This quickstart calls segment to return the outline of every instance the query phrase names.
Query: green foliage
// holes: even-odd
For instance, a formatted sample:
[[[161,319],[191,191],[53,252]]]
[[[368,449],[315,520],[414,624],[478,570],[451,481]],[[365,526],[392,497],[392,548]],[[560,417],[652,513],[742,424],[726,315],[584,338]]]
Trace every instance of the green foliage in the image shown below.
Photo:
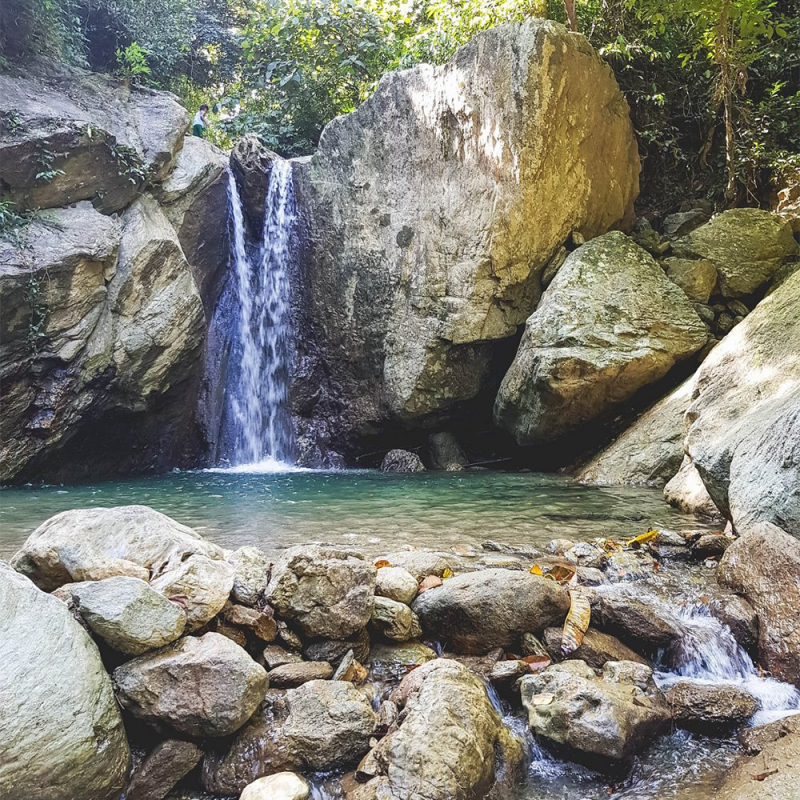
[[[117,61],[117,73],[120,77],[129,82],[140,83],[152,73],[147,63],[147,51],[135,41],[123,49],[118,48],[115,53]]]
[[[7,200],[0,200],[0,240],[8,241],[16,245],[20,245],[24,238],[24,232],[31,220],[31,216],[29,213],[17,210],[14,202]]]
[[[45,336],[45,331],[47,322],[48,310],[45,298],[45,276],[39,276],[31,274],[25,286],[25,299],[30,311],[26,338],[31,354],[35,356],[38,352],[41,341]]]

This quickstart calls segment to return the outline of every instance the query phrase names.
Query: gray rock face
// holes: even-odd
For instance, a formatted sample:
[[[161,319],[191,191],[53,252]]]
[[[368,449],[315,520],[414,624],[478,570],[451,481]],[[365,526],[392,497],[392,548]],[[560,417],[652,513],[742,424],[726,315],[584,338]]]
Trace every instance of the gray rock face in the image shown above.
[[[252,715],[262,701],[268,686],[267,673],[242,648],[224,636],[216,633],[207,633],[200,637],[187,636],[159,651],[138,657],[119,666],[112,675],[121,706],[138,718],[151,723],[164,725],[190,736],[207,737],[226,736],[238,730]]]
[[[403,720],[398,729],[380,741],[369,757],[375,768],[375,777],[366,784],[364,798],[399,797],[424,797],[428,800],[469,800],[486,795],[498,776],[499,768],[512,773],[522,762],[522,744],[511,735],[490,702],[483,683],[465,667],[452,660],[441,659],[421,667],[406,680],[413,682],[414,688],[402,693],[407,696]]]
[[[570,255],[546,291],[536,311],[528,319],[519,350],[500,387],[494,407],[495,423],[512,433],[519,444],[528,445],[556,440],[605,414],[646,385],[663,377],[677,362],[692,355],[704,345],[709,335],[685,294],[667,278],[651,256],[621,233],[613,232],[589,241]]]
[[[758,650],[760,663],[775,676],[782,680],[800,686],[800,618],[797,613],[800,603],[800,542],[769,523],[762,523],[737,540],[726,550],[718,568],[717,576],[720,583],[746,598],[753,608],[758,618]]]
[[[392,449],[384,457],[381,463],[381,472],[388,472],[413,473],[425,471],[425,467],[420,458],[416,453],[399,449]]]
[[[133,200],[148,180],[158,181],[165,177],[180,146],[189,121],[187,113],[172,94],[136,87],[127,88],[120,82],[104,76],[42,60],[26,64],[24,70],[7,70],[0,77],[0,111],[13,114],[19,124],[0,127],[0,181],[4,186],[4,193],[15,202],[29,208],[51,208],[91,199],[104,214],[118,211]],[[43,172],[42,152],[55,154],[46,168],[57,173],[49,180],[36,179],[36,174]]]
[[[662,228],[664,237],[670,240],[681,237],[686,235],[708,221],[710,215],[704,210],[696,208],[691,210],[670,214],[664,218]]]
[[[280,616],[296,625],[304,636],[342,639],[351,636],[366,626],[371,616],[377,571],[372,564],[352,552],[317,546],[299,546],[290,549],[274,564],[270,581],[266,591],[266,598]]]
[[[785,260],[797,252],[797,244],[794,240],[791,225],[776,215],[757,209],[733,209],[719,214],[707,224],[700,227],[673,242],[673,251],[677,257],[707,259],[715,265],[718,271],[720,292],[727,297],[739,297],[749,295],[770,279]]]
[[[367,696],[348,682],[313,680],[281,696],[270,693],[261,708],[235,738],[227,750],[209,753],[203,763],[203,784],[208,792],[223,795],[236,795],[248,784],[261,777],[288,770],[328,771],[354,765],[367,751],[378,720]]]
[[[198,746],[189,742],[171,739],[159,743],[145,759],[130,781],[125,791],[125,800],[162,800],[169,794],[170,790],[198,764],[203,754]]]
[[[130,754],[121,717],[115,701],[110,681],[93,640],[73,618],[65,603],[38,590],[28,579],[0,564],[0,639],[3,649],[3,664],[0,675],[0,796],[33,800],[112,800],[118,796],[126,778]]]
[[[266,589],[269,579],[271,567],[271,562],[261,550],[255,547],[245,546],[238,549],[228,556],[227,560],[234,568],[234,579],[232,593],[233,598],[238,602],[250,606],[254,606],[258,603]]]
[[[710,685],[687,680],[682,680],[665,690],[665,699],[674,720],[680,726],[708,733],[724,731],[745,724],[758,709],[758,702],[751,694],[735,686],[729,685]]]
[[[427,551],[420,551],[409,550],[405,551],[398,551],[387,554],[384,558],[393,566],[401,567],[408,571],[418,581],[430,575],[434,575],[441,578],[450,567],[449,561],[444,555]]]
[[[121,576],[108,578],[100,581],[75,584],[71,589],[72,597],[80,614],[94,633],[101,637],[112,648],[129,655],[139,655],[149,650],[159,648],[175,640],[182,634],[186,624],[186,615],[180,605],[171,602],[138,578]]]
[[[586,42],[555,23],[533,19],[482,33],[441,67],[422,66],[386,75],[373,96],[352,113],[332,121],[323,132],[317,154],[296,166],[295,182],[307,233],[305,318],[302,327],[314,336],[303,344],[304,367],[294,386],[298,397],[318,396],[316,408],[303,408],[304,415],[323,418],[341,441],[390,422],[420,420],[475,397],[483,386],[495,340],[511,336],[536,305],[540,271],[574,229],[594,237],[627,219],[637,192],[639,164],[627,107],[610,71]]]
[[[669,504],[677,507],[683,511],[710,519],[722,519],[721,514],[708,492],[700,475],[689,457],[684,455],[679,471],[667,483],[664,488],[664,497]]]
[[[711,599],[708,605],[709,613],[729,628],[739,645],[752,655],[757,652],[758,638],[758,617],[752,605],[742,597],[735,595],[723,595]]]
[[[767,297],[711,352],[698,371],[693,401],[688,412],[687,451],[716,506],[733,521],[734,527],[741,533],[759,521],[772,522],[793,535],[800,536],[800,360],[797,356],[797,343],[800,339],[800,316],[796,313],[800,300],[800,275],[798,271]]]
[[[255,134],[247,134],[236,142],[231,152],[230,164],[240,190],[245,216],[256,238],[260,237],[264,221],[264,212],[267,189],[273,162],[281,157],[263,147]]]
[[[554,582],[526,572],[501,569],[490,569],[449,578],[441,587],[429,590],[417,597],[412,606],[426,633],[444,639],[453,653],[482,654],[495,647],[508,648],[525,633],[540,632],[545,628],[562,622],[569,608],[569,597],[567,591]]]
[[[522,702],[528,714],[528,721],[532,731],[574,751],[601,759],[626,760],[640,750],[669,723],[669,714],[658,692],[646,692],[634,683],[597,677],[592,669],[580,661],[569,661],[546,668],[541,674],[525,676],[520,682]]]
[[[431,459],[435,468],[446,471],[460,471],[467,465],[467,459],[456,437],[451,432],[443,431],[431,435],[428,440]]]
[[[611,444],[589,461],[575,477],[584,482],[605,485],[659,485],[673,478],[679,470],[684,456],[684,441],[685,435],[684,416],[690,404],[693,384],[690,378],[644,413]]]

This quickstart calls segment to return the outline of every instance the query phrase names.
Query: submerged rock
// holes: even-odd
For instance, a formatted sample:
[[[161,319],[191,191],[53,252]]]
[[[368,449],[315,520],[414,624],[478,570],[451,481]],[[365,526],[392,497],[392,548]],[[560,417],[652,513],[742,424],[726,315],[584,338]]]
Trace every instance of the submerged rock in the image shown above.
[[[645,747],[669,723],[669,714],[658,692],[646,692],[630,681],[600,679],[584,661],[569,661],[546,668],[541,674],[525,676],[519,683],[523,705],[528,713],[528,722],[533,732],[586,757],[590,757],[601,768],[610,764],[602,759],[626,760]],[[639,670],[650,669],[641,665],[636,665]]]
[[[289,770],[329,771],[354,765],[367,751],[379,719],[366,695],[348,682],[313,680],[280,696],[271,693],[249,723],[238,733],[228,749],[222,748],[207,754],[203,766],[203,784],[207,791],[221,795],[236,795],[257,778]]]
[[[797,612],[800,605],[800,542],[770,523],[762,523],[738,539],[727,549],[720,562],[717,572],[718,582],[744,597],[752,606],[758,618],[758,651],[760,663],[776,677],[800,687],[800,617]]]
[[[376,576],[376,568],[358,553],[327,547],[302,545],[288,549],[274,565],[266,592],[266,598],[278,614],[295,625],[306,637],[346,638],[365,628],[372,614]]]
[[[472,800],[486,795],[496,781],[514,771],[523,761],[521,742],[513,737],[490,702],[482,681],[457,662],[441,659],[418,668],[404,681],[413,683],[414,689],[402,693],[406,698],[403,719],[398,728],[380,741],[368,757],[373,765],[373,778],[366,783],[362,797],[374,800],[385,797],[424,797],[428,800]]]
[[[665,700],[677,725],[706,733],[723,732],[742,725],[748,721],[759,708],[759,702],[748,692],[733,685],[714,685],[688,680],[681,680],[665,690]]]
[[[425,471],[425,467],[418,455],[412,452],[400,449],[392,449],[384,457],[381,463],[381,472],[413,473]]]
[[[0,639],[3,653],[0,678],[0,797],[34,800],[115,800],[124,785],[130,756],[122,720],[96,645],[86,631],[75,621],[64,603],[38,590],[26,577],[19,575],[0,563]]]
[[[140,579],[120,576],[108,578],[100,581],[75,584],[69,589],[78,611],[94,633],[103,639],[112,648],[129,655],[139,655],[149,650],[160,648],[181,636],[186,625],[186,615],[180,605],[171,602]]]
[[[425,65],[384,75],[375,93],[354,112],[335,119],[324,129],[316,155],[295,169],[295,183],[308,236],[306,250],[309,285],[305,308],[308,352],[316,365],[299,378],[310,387],[294,386],[298,395],[322,397],[310,415],[323,419],[331,436],[344,442],[389,424],[421,421],[477,396],[486,383],[495,340],[511,337],[536,305],[540,272],[574,229],[593,237],[629,219],[638,188],[639,163],[627,106],[610,70],[587,43],[553,22],[530,19],[483,32],[440,67]]]
[[[162,650],[133,659],[114,670],[113,679],[121,705],[136,717],[150,723],[166,725],[189,736],[206,737],[226,736],[238,730],[250,717],[262,701],[268,685],[267,674],[244,650],[229,639],[217,633],[207,633],[200,637],[187,636]]]
[[[452,652],[468,654],[482,654],[494,647],[510,648],[524,633],[536,633],[551,625],[562,622],[569,608],[569,596],[567,591],[553,581],[526,572],[500,569],[490,569],[449,578],[442,586],[419,595],[413,604],[413,609],[418,616],[424,631],[445,641]]]
[[[516,357],[503,380],[495,402],[494,415],[496,424],[513,434],[519,444],[526,445],[554,441],[585,426],[633,396],[637,390],[665,376],[674,365],[699,350],[707,342],[708,332],[684,293],[667,278],[651,256],[618,231],[595,238],[571,253],[528,320]]]

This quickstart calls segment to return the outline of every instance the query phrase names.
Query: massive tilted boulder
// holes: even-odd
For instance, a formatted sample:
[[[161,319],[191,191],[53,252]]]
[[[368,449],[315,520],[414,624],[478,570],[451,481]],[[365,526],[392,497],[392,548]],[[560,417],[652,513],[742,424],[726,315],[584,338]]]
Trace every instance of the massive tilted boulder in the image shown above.
[[[796,272],[763,300],[708,356],[697,373],[693,401],[687,415],[688,428],[686,449],[716,506],[731,520],[738,531],[743,532],[759,521],[771,521],[793,535],[800,536],[800,361],[797,344],[800,340],[800,272]]]
[[[800,686],[800,581],[800,542],[769,523],[760,523],[728,547],[720,562],[717,575],[720,583],[746,598],[755,610],[758,620],[758,646],[759,662],[777,678]]]
[[[118,211],[131,203],[147,182],[160,180],[165,177],[182,142],[189,120],[187,112],[171,94],[123,84],[106,76],[64,66],[55,62],[40,60],[6,70],[0,76],[0,183],[5,196],[22,206],[30,208],[52,208],[90,199],[104,214]]]
[[[485,796],[502,772],[511,773],[522,763],[521,742],[512,736],[488,698],[483,682],[463,665],[449,659],[441,659],[421,666],[407,677],[398,692],[405,702],[402,724],[382,740],[368,757],[374,777],[364,787],[363,799],[375,800],[386,797],[424,797],[428,800],[476,800]]]
[[[190,736],[203,737],[221,737],[234,733],[250,718],[261,703],[268,687],[266,671],[252,659],[245,650],[225,636],[211,632],[200,637],[188,636],[160,650],[140,656],[114,669],[113,677],[117,695],[122,706],[136,717],[147,722],[168,727]]]
[[[496,423],[513,434],[520,445],[554,441],[585,426],[632,397],[641,388],[665,376],[676,363],[691,356],[705,344],[708,332],[684,293],[668,279],[650,255],[623,234],[614,231],[589,242],[569,255],[528,321],[517,354],[500,387],[494,409]]]
[[[672,247],[676,256],[686,258],[707,259],[717,268],[719,289],[725,297],[739,297],[749,295],[770,279],[787,258],[797,253],[797,244],[794,239],[791,225],[776,215],[757,209],[732,209],[719,214],[710,222],[697,228],[687,235],[673,242]]]
[[[691,401],[693,382],[690,378],[645,412],[613,442],[589,461],[576,476],[578,480],[603,485],[659,485],[673,478],[678,472],[684,457],[685,424],[684,417]]]
[[[482,654],[495,647],[509,648],[525,633],[537,633],[550,626],[562,623],[569,608],[569,596],[566,590],[553,581],[526,572],[501,569],[489,569],[460,575],[446,580],[441,587],[428,590],[417,597],[412,606],[425,632],[446,641],[449,650],[457,653]]]
[[[75,620],[64,603],[38,590],[28,579],[0,564],[0,640],[2,648],[0,683],[0,797],[33,800],[114,800],[123,787],[129,764],[129,747],[109,679],[96,646],[84,629]]]
[[[534,733],[589,758],[594,758],[599,766],[608,765],[607,759],[621,761],[630,758],[667,726],[670,715],[659,693],[651,683],[645,690],[628,679],[627,670],[605,669],[601,678],[584,662],[573,660],[549,667],[540,674],[524,676],[519,684],[523,704],[528,714],[528,722]],[[635,663],[635,672],[652,674],[649,668]],[[628,662],[608,662],[609,665],[624,665]]]
[[[326,771],[353,766],[367,751],[378,720],[367,694],[357,689],[350,682],[313,680],[283,694],[269,693],[261,708],[228,746],[223,746],[207,754],[203,766],[203,784],[207,791],[220,795],[237,795],[246,786],[258,778],[288,770]]]
[[[354,552],[319,546],[298,546],[289,549],[273,566],[265,597],[280,616],[296,625],[304,636],[343,639],[357,633],[367,625],[372,613],[376,574],[376,568],[361,555]]]
[[[628,220],[638,188],[639,163],[627,105],[610,71],[584,39],[549,21],[534,19],[484,32],[441,67],[424,66],[385,75],[373,96],[352,113],[333,120],[323,132],[316,155],[295,165],[295,183],[305,232],[303,329],[309,334],[301,344],[302,374],[296,377],[295,393],[317,404],[301,409],[304,416],[325,418],[340,441],[369,432],[391,420],[417,421],[474,397],[482,389],[493,350],[491,341],[511,337],[533,309],[539,294],[539,274],[574,229],[591,238]]]

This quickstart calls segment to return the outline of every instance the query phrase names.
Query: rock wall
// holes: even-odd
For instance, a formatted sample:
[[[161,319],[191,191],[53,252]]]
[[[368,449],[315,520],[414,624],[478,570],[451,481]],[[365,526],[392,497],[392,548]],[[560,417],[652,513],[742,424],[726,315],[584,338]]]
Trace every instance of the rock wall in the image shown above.
[[[441,67],[424,66],[384,76],[375,94],[356,111],[331,122],[323,133],[317,154],[295,164],[295,180],[304,229],[300,338],[294,392],[296,413],[314,423],[317,438],[331,437],[338,448],[391,426],[422,426],[476,397],[486,385],[496,341],[512,337],[537,304],[543,266],[574,230],[590,238],[628,221],[638,189],[639,163],[627,105],[610,71],[584,39],[551,22],[533,20],[488,31],[458,51],[451,62]]]
[[[0,380],[2,387],[0,481],[120,473],[172,466],[195,456],[204,446],[192,418],[203,352],[207,316],[215,304],[228,259],[226,161],[224,154],[200,139],[183,137],[189,117],[171,94],[124,86],[104,76],[37,61],[24,72],[0,74],[0,197],[34,213],[31,224],[0,244]]]

